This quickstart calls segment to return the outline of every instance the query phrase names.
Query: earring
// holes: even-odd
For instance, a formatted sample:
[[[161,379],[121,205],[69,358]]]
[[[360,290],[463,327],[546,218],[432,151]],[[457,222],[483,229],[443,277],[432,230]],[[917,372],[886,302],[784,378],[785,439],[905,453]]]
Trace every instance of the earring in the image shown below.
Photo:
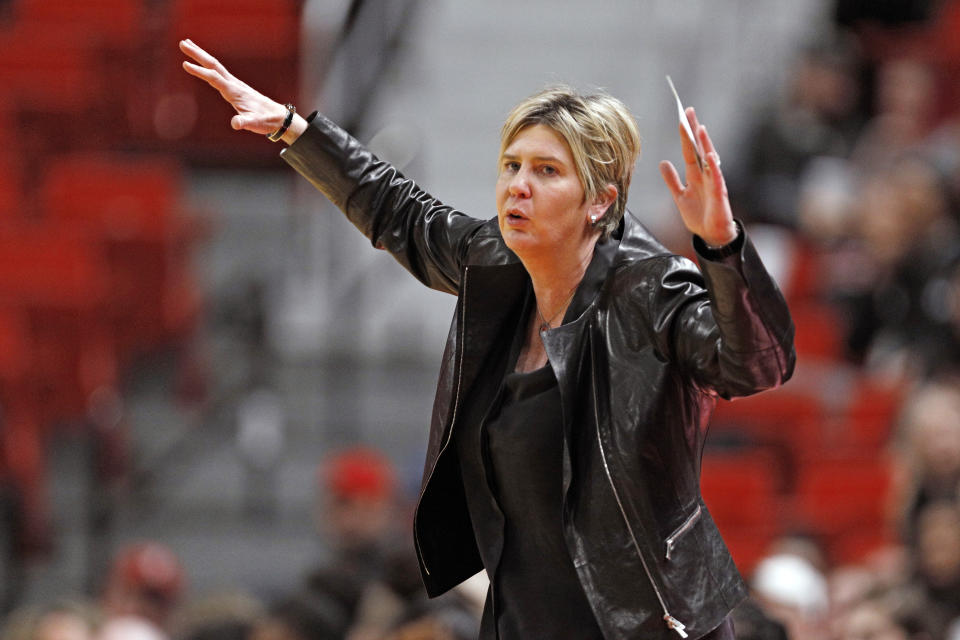
[[[596,215],[592,215],[591,217],[591,221],[592,223],[596,223],[598,218],[597,217]]]

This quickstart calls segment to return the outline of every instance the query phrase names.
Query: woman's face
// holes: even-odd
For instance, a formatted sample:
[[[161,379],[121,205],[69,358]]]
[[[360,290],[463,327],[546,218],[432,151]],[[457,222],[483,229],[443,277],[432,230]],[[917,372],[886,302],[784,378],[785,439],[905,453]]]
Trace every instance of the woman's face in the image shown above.
[[[535,257],[538,253],[551,252],[575,247],[598,234],[590,226],[589,216],[603,214],[609,203],[601,205],[585,202],[584,193],[569,146],[563,138],[547,125],[530,125],[520,131],[506,148],[501,158],[496,194],[499,226],[506,245],[521,257]]]

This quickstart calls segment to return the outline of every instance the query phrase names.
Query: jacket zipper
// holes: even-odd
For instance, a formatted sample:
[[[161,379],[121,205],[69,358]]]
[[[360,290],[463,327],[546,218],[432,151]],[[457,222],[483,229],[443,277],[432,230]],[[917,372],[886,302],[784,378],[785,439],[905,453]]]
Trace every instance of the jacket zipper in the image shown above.
[[[684,535],[699,519],[702,513],[702,508],[699,504],[696,509],[684,522],[679,528],[666,539],[666,559],[670,561],[672,551],[678,539]]]
[[[457,380],[453,413],[447,437],[436,457],[430,471],[427,482],[421,490],[417,504],[419,505],[429,481],[432,477],[439,460],[452,439],[453,428],[456,420],[462,376],[462,370],[464,347],[465,324],[467,275],[470,267],[466,266],[464,271],[462,296],[463,304],[461,308],[460,323],[460,354],[457,365]],[[415,543],[426,574],[431,575],[427,562],[419,542],[419,535],[414,535]]]
[[[592,389],[594,397],[594,406],[595,422],[601,458],[606,476],[624,522],[630,535],[632,542],[646,574],[664,613],[663,619],[666,623],[667,627],[675,631],[682,638],[687,638],[689,634],[685,633],[685,625],[671,615],[659,588],[640,549],[637,539],[623,506],[621,499],[613,481],[612,475],[609,467],[600,429],[600,424],[598,412],[598,398],[595,367],[591,373],[592,381]]]

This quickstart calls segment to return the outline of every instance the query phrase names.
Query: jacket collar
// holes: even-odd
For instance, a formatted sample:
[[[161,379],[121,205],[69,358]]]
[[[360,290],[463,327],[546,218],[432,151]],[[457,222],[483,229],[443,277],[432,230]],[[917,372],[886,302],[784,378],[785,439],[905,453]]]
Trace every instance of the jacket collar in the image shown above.
[[[597,244],[591,261],[564,317],[562,326],[571,323],[585,312],[597,297],[611,269],[640,259],[670,253],[650,233],[628,208],[618,227],[607,240]],[[485,225],[483,244],[491,243],[487,251],[481,251],[482,264],[470,265],[472,283],[485,279],[500,289],[492,298],[483,295],[487,300],[496,300],[497,304],[509,307],[521,300],[530,284],[529,277],[519,259],[503,242],[495,217]],[[491,293],[488,286],[481,284],[479,288]],[[476,308],[475,302],[471,307]]]

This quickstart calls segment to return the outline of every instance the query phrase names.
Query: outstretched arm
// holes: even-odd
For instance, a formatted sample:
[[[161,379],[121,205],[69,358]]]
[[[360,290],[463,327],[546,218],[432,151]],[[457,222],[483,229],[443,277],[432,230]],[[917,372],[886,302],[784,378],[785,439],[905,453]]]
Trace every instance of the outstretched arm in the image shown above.
[[[222,63],[190,40],[181,40],[179,45],[182,52],[196,62],[183,61],[183,69],[192,75],[205,81],[219,92],[223,98],[238,112],[231,120],[231,126],[237,130],[245,130],[265,135],[272,133],[280,129],[287,115],[285,106],[263,95],[228,72]],[[306,120],[298,114],[294,114],[293,120],[281,139],[288,145],[297,139],[308,126]]]
[[[317,112],[308,120],[296,114],[281,139],[289,145],[280,156],[331,200],[376,247],[390,252],[405,268],[426,285],[445,292],[456,293],[459,288],[462,263],[469,240],[484,223],[443,204],[401,174],[395,167],[379,159],[345,131]],[[230,122],[234,129],[269,135],[282,127],[288,112],[284,106],[268,98],[235,77],[214,57],[189,40],[182,40],[179,48],[196,62],[184,61],[184,70],[207,83],[238,111]]]

